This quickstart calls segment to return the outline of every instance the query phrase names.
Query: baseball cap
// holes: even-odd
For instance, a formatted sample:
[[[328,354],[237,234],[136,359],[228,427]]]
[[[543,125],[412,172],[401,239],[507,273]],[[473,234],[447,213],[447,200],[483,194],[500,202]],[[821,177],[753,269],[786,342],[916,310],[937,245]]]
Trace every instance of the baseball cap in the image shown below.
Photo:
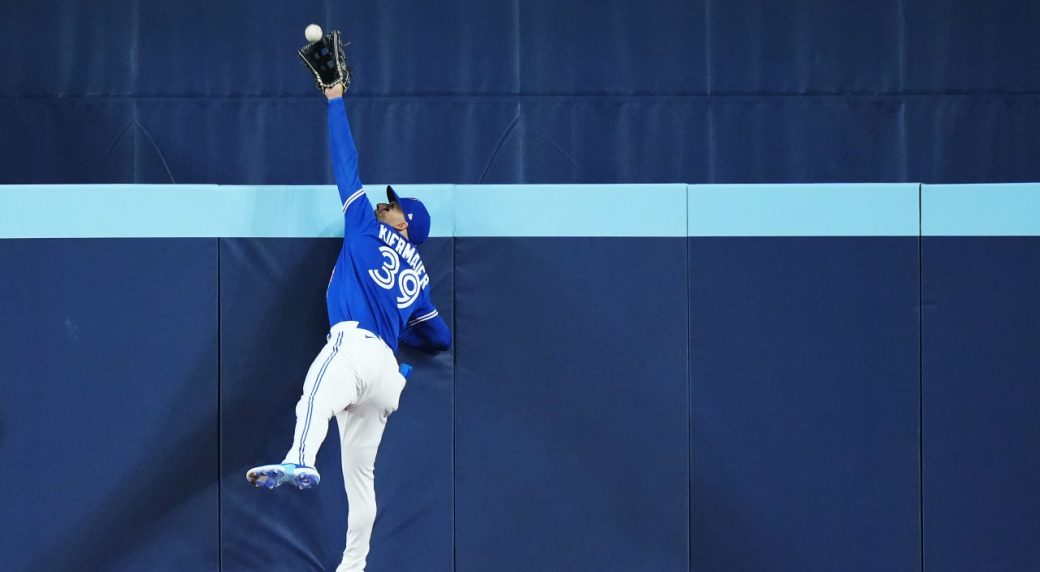
[[[429,236],[431,221],[430,215],[422,202],[414,198],[401,198],[394,190],[389,184],[386,189],[388,201],[397,203],[403,213],[408,223],[408,237],[411,243],[420,244],[426,241]]]

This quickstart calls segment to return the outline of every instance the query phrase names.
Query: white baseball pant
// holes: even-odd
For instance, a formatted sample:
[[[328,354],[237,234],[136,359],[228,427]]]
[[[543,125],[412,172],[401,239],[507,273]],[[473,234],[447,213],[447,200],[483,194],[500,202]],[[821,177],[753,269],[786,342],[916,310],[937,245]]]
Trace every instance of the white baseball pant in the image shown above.
[[[296,407],[296,426],[293,445],[282,462],[314,467],[317,453],[326,435],[330,417],[336,416],[340,432],[343,476],[349,506],[346,542],[343,559],[335,572],[360,572],[364,570],[377,508],[374,486],[374,465],[378,448],[389,415],[397,410],[406,379],[399,373],[396,359],[389,347],[375,335],[358,327],[358,322],[340,322],[332,327],[326,344],[312,364],[305,379],[302,395]]]

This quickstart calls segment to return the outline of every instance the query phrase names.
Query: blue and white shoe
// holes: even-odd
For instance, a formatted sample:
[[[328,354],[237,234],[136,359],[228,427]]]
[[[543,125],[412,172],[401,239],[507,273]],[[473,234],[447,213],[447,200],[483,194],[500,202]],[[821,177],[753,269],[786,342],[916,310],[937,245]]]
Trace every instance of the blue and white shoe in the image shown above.
[[[266,465],[251,468],[246,474],[247,480],[254,486],[271,490],[287,483],[291,483],[301,490],[309,489],[320,484],[320,475],[314,468],[290,463]]]

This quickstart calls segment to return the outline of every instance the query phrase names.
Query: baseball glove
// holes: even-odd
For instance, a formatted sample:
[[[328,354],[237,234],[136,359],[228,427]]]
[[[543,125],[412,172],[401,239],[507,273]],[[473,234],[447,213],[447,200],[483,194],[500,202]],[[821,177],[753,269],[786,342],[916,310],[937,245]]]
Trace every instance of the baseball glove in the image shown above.
[[[352,69],[346,62],[345,54],[339,30],[334,30],[329,34],[315,42],[310,43],[298,50],[298,54],[313,74],[319,91],[323,91],[339,83],[343,85],[345,91],[350,86],[352,77]]]

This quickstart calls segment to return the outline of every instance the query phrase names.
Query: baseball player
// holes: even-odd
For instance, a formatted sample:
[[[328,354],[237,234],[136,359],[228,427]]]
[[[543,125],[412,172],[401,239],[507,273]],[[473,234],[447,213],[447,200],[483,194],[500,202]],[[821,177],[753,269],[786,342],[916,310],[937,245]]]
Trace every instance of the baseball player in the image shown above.
[[[338,421],[342,450],[342,467],[349,507],[346,547],[337,572],[364,571],[375,515],[374,462],[388,416],[396,410],[406,382],[394,355],[399,341],[431,353],[449,349],[452,335],[430,300],[429,277],[416,247],[428,239],[431,219],[424,205],[415,198],[401,198],[388,185],[386,201],[372,210],[357,173],[357,154],[345,111],[343,82],[326,89],[331,156],[344,214],[344,241],[327,290],[327,307],[331,327],[326,344],[310,366],[296,410],[296,425],[292,445],[280,464],[258,466],[247,471],[248,482],[270,490],[288,482],[301,490],[313,487],[321,481],[314,462],[333,415]]]

